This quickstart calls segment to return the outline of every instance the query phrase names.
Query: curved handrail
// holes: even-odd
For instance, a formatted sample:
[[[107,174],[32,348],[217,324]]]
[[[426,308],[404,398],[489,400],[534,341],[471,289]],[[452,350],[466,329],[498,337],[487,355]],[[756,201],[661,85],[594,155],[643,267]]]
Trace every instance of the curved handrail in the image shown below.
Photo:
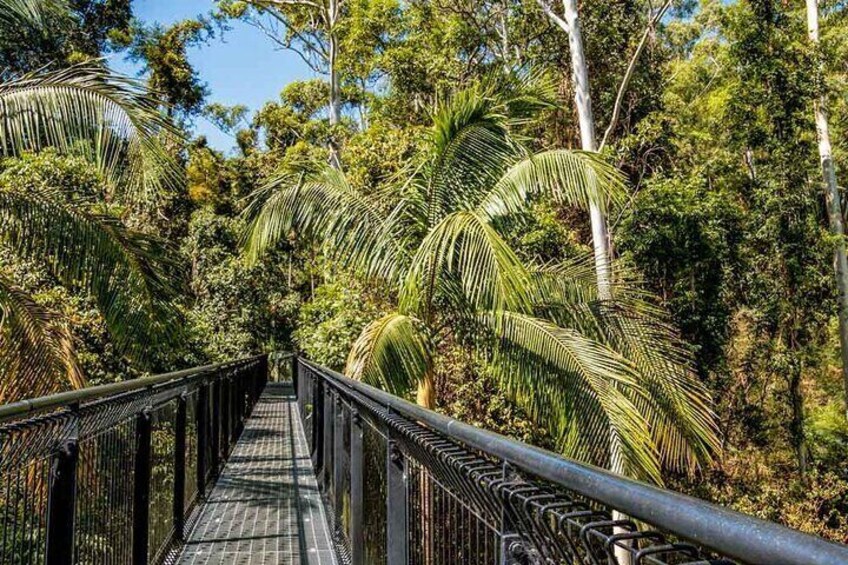
[[[764,565],[829,565],[848,564],[848,546],[835,543],[770,522],[709,503],[699,499],[620,476],[600,468],[570,460],[550,452],[462,422],[416,405],[390,394],[300,358],[302,363],[331,382],[336,388],[355,392],[386,408],[474,449],[499,459],[529,474],[562,486],[578,494],[732,558]]]

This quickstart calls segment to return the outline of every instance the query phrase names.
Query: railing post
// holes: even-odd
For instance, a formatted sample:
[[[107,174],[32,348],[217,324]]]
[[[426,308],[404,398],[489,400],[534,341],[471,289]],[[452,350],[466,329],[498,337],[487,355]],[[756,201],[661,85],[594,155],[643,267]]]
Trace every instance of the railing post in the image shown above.
[[[526,550],[523,542],[523,538],[516,532],[516,525],[510,515],[511,509],[508,508],[509,500],[504,500],[501,514],[500,537],[500,565],[520,565],[525,562]],[[502,467],[502,480],[505,482],[509,481],[513,470],[507,462],[503,462]]]
[[[177,540],[183,541],[185,532],[185,505],[186,471],[187,415],[187,401],[186,396],[184,392],[178,399],[175,427],[174,460],[173,511],[173,521]]]
[[[203,383],[199,386],[198,395],[198,402],[196,412],[197,446],[197,487],[198,497],[205,497],[206,477],[206,457],[208,437],[208,424],[209,420],[208,416],[209,388],[209,384]]]
[[[324,388],[323,381],[318,378],[313,378],[313,419],[312,426],[313,466],[317,474],[323,469],[324,462],[323,455],[324,432],[323,430],[324,418]]]
[[[365,565],[364,558],[363,501],[364,490],[363,469],[363,428],[362,417],[355,409],[351,409],[351,432],[350,443],[351,447],[350,476],[350,529],[349,533],[351,546],[351,565]]]
[[[133,565],[147,565],[148,561],[149,515],[151,467],[151,445],[152,425],[150,409],[146,409],[136,417],[136,435],[134,481],[133,514]]]
[[[387,562],[393,565],[405,565],[408,561],[408,547],[407,484],[407,466],[405,457],[397,445],[393,440],[388,440],[387,447],[387,530],[386,534],[387,548]]]
[[[46,565],[69,565],[73,564],[74,548],[76,484],[76,471],[79,455],[79,447],[77,437],[72,437],[63,443],[53,458],[51,466],[47,517],[46,554]]]
[[[222,408],[221,423],[222,421],[221,438],[221,456],[225,461],[228,456],[230,444],[230,429],[231,407],[231,402],[230,379],[226,377],[221,380],[222,394],[222,398],[221,402]]]
[[[337,391],[336,396],[334,420],[334,455],[333,459],[334,463],[334,478],[333,482],[334,488],[334,498],[332,499],[335,507],[335,516],[340,517],[343,512],[343,491],[341,487],[343,480],[344,469],[343,465],[344,451],[344,440],[343,436],[344,424],[344,405],[340,394]]]
[[[213,395],[211,420],[212,446],[211,454],[212,458],[211,465],[212,473],[213,477],[218,475],[220,463],[221,427],[221,379],[217,374],[212,384],[212,391]]]
[[[291,373],[292,383],[294,392],[296,399],[300,397],[299,383],[298,366],[298,359],[297,355],[293,353],[290,359]]]
[[[323,447],[324,451],[323,458],[323,473],[322,471],[323,486],[328,495],[330,495],[329,487],[333,471],[333,460],[334,410],[335,404],[333,400],[333,392],[330,387],[324,386],[324,402],[323,441]]]

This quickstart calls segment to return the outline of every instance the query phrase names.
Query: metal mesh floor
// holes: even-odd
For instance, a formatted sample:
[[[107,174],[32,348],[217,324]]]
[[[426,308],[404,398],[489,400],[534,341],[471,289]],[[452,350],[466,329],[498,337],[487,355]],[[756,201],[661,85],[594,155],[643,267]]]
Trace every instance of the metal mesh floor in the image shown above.
[[[337,565],[322,502],[307,450],[306,443],[290,385],[274,383],[268,385],[245,428],[218,481],[202,509],[197,524],[188,539],[178,563],[189,565],[225,564],[240,565],[272,564],[277,565]]]

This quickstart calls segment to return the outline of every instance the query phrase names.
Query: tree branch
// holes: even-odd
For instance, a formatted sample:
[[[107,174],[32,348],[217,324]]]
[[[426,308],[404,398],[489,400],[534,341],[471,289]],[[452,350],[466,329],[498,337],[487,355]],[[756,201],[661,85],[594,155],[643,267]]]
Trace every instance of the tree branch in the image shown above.
[[[554,10],[550,4],[545,0],[537,0],[537,3],[541,8],[546,15],[558,26],[562,29],[568,34],[568,25],[563,18],[558,15]]]
[[[606,130],[597,151],[602,151],[618,122],[624,95],[633,75],[638,60],[646,44],[652,30],[672,4],[673,0],[667,0],[657,13],[651,17],[639,43],[630,61],[617,93],[610,122]],[[537,0],[541,3],[544,0]]]

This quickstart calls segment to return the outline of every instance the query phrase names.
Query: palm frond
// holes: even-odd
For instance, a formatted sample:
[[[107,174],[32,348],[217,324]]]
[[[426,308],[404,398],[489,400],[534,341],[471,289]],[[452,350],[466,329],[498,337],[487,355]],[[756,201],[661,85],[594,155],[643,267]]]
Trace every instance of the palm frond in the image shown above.
[[[482,320],[492,331],[496,339],[492,366],[504,389],[540,425],[548,426],[565,454],[599,465],[609,466],[613,434],[619,438],[624,471],[630,475],[660,483],[661,476],[657,451],[648,422],[634,401],[646,394],[638,383],[638,374],[630,361],[616,351],[575,331],[532,316],[508,312],[495,312],[482,315]]]
[[[0,236],[17,253],[24,257],[42,261],[65,285],[83,289],[94,298],[119,351],[143,361],[158,347],[166,348],[180,338],[180,315],[171,302],[180,289],[181,271],[172,251],[157,238],[129,230],[113,217],[86,212],[84,207],[64,199],[56,192],[4,190],[0,192]]]
[[[82,388],[86,383],[76,358],[71,337],[67,327],[62,324],[59,316],[36,302],[22,289],[16,286],[4,275],[0,274],[0,376],[0,404],[42,396],[68,388]]]
[[[404,395],[415,387],[432,368],[431,351],[431,344],[420,322],[414,318],[397,313],[390,313],[365,327],[350,351],[345,372],[349,376],[398,395]]]
[[[608,164],[597,153],[556,149],[534,154],[513,165],[494,185],[490,192],[480,200],[477,209],[489,218],[511,214],[524,210],[529,196],[543,194],[552,197],[555,201],[578,206],[587,210],[593,202],[603,210],[610,205],[620,205],[624,200],[626,192],[623,175],[614,167]]]
[[[420,314],[422,306],[437,289],[432,286],[442,284],[446,275],[458,278],[463,295],[462,300],[472,305],[475,311],[488,310],[508,310],[528,312],[532,309],[532,297],[529,273],[515,253],[486,220],[471,212],[460,211],[449,215],[427,234],[414,256],[400,295],[400,308],[402,312],[415,312]]]
[[[255,262],[266,251],[294,232],[322,241],[330,254],[346,266],[362,270],[365,274],[391,278],[405,252],[403,231],[397,229],[404,209],[401,204],[385,219],[380,214],[379,205],[357,192],[348,182],[343,172],[331,167],[325,167],[316,173],[296,175],[288,174],[273,180],[255,193],[245,210],[248,225],[243,242],[248,261]]]
[[[120,191],[131,200],[153,199],[163,191],[178,186],[182,175],[176,162],[163,148],[163,138],[178,138],[180,134],[160,110],[158,101],[138,81],[114,75],[98,65],[86,64],[51,72],[37,72],[0,84],[0,153],[4,156],[18,156],[23,153],[53,147],[64,153],[83,155],[92,161],[101,171],[113,190]]]
[[[649,423],[652,436],[664,467],[679,472],[690,473],[710,461],[720,445],[716,420],[708,391],[693,372],[691,353],[684,345],[665,311],[651,300],[651,296],[628,278],[626,270],[616,269],[619,276],[623,275],[613,286],[613,299],[600,301],[593,286],[590,261],[584,261],[575,265],[564,265],[534,272],[534,282],[537,295],[537,312],[560,326],[574,328],[586,336],[616,351],[630,362],[638,378],[639,387],[647,393],[630,398]]]
[[[66,7],[62,0],[0,0],[0,25],[27,25],[38,26],[42,24],[43,18],[47,13],[56,12]]]

